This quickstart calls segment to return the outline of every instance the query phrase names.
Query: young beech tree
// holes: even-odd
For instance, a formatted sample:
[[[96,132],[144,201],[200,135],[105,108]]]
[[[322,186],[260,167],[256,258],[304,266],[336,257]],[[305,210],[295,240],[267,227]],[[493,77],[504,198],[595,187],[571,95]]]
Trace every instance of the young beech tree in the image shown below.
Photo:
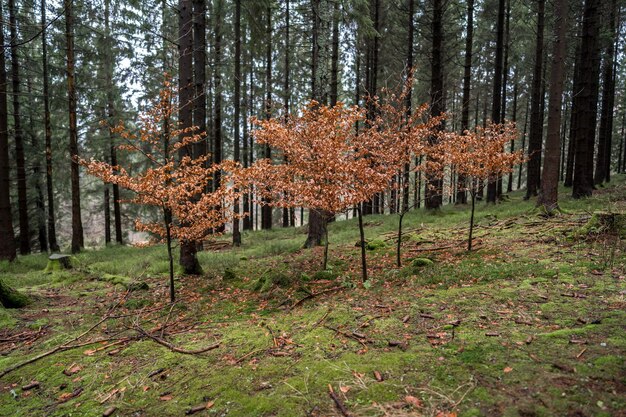
[[[206,192],[207,186],[216,172],[236,172],[239,165],[228,161],[206,168],[207,154],[194,159],[188,156],[177,158],[177,151],[182,147],[200,141],[205,134],[194,133],[195,128],[178,129],[173,122],[173,117],[178,111],[174,102],[175,93],[170,83],[166,82],[159,95],[159,99],[149,111],[140,117],[138,133],[131,133],[123,124],[112,128],[125,142],[118,148],[130,152],[147,161],[146,168],[140,172],[94,160],[81,162],[87,169],[88,173],[97,177],[108,183],[116,184],[134,192],[134,196],[129,202],[142,205],[158,207],[161,211],[161,221],[150,221],[136,220],[136,228],[161,237],[166,242],[169,261],[170,301],[175,300],[172,242],[177,239],[180,243],[201,240],[231,219],[229,202],[234,200],[234,191],[225,185],[229,182],[225,180],[214,192]],[[136,162],[138,158],[127,158]]]
[[[507,152],[504,146],[519,136],[514,123],[506,123],[502,124],[491,124],[483,128],[478,128],[476,132],[465,131],[463,135],[441,132],[440,141],[427,150],[428,153],[433,153],[442,159],[443,163],[454,166],[457,173],[465,178],[464,187],[471,197],[471,212],[468,245],[468,251],[471,251],[476,197],[482,190],[484,184],[512,171],[515,166],[524,162],[523,151]]]
[[[252,120],[258,128],[254,133],[257,143],[269,145],[273,149],[282,153],[286,162],[275,166],[269,158],[257,161],[245,175],[246,179],[256,185],[261,195],[278,207],[303,207],[322,213],[335,213],[345,211],[387,189],[392,178],[410,157],[421,142],[420,138],[428,136],[423,132],[426,125],[414,126],[400,118],[396,121],[383,118],[388,114],[399,114],[403,111],[392,113],[391,107],[381,106],[381,116],[365,124],[366,110],[356,106],[347,108],[342,102],[330,107],[313,101],[298,115],[291,115],[287,118],[264,120]],[[367,281],[367,272],[362,215],[359,209],[363,281]],[[325,244],[323,267],[327,267],[328,251],[328,231],[324,230]],[[357,133],[357,123],[363,124]]]

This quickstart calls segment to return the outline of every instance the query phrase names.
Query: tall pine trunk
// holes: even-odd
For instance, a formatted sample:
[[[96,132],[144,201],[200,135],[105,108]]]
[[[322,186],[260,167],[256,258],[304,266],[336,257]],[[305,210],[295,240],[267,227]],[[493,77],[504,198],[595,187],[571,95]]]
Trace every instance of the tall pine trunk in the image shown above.
[[[13,128],[14,132],[18,199],[20,253],[23,255],[31,253],[27,192],[27,183],[24,144],[23,132],[21,122],[20,95],[20,71],[18,53],[17,16],[16,18],[15,0],[9,0],[8,5],[9,9],[10,27],[10,37],[12,92],[13,114],[14,124]]]
[[[430,113],[432,117],[438,117],[445,111],[444,94],[443,53],[443,22],[444,4],[443,0],[433,0],[431,64],[431,81],[430,94],[431,104]],[[442,204],[443,182],[441,175],[443,173],[427,174],[427,184],[425,190],[425,207],[428,209],[439,209]],[[437,141],[437,137],[434,135],[429,137],[429,142],[433,143]],[[442,123],[438,128],[443,130],[444,127]]]
[[[78,253],[84,246],[84,239],[81,215],[78,150],[77,112],[76,114],[77,98],[75,80],[74,45],[73,22],[73,0],[65,0],[66,47],[67,61],[68,108],[69,120],[69,150],[71,161],[71,182],[72,230],[71,249],[72,253]]]
[[[291,51],[290,46],[290,1],[286,0],[285,7],[285,59],[283,93],[283,112],[285,121],[287,121],[289,116],[290,94],[291,94],[290,87],[290,55]],[[293,226],[292,215],[290,214],[294,213],[294,208],[288,208],[283,208],[282,219],[283,227]]]
[[[311,7],[313,24],[311,36],[312,42],[311,59],[311,89],[312,99],[320,102],[322,101],[321,84],[317,78],[320,64],[320,44],[319,42],[321,22],[320,17],[320,6],[321,0],[311,0]],[[323,239],[326,234],[326,226],[325,217],[316,210],[309,210],[308,229],[307,238],[304,244],[305,249],[321,245]]]
[[[241,0],[235,0],[234,33],[235,38],[234,89],[234,161],[240,162],[240,117],[241,95]],[[241,246],[241,239],[239,215],[240,209],[240,201],[237,196],[234,201],[233,238],[233,246]]]
[[[10,194],[9,146],[8,133],[7,83],[7,77],[5,64],[5,54],[0,54],[0,237],[0,260],[4,260],[13,261],[16,257],[16,251],[11,209]],[[2,8],[2,4],[0,1],[0,45],[5,45],[4,34],[4,22]]]
[[[596,128],[600,64],[599,31],[600,20],[600,0],[586,0],[584,8],[580,64],[580,88],[575,95],[573,104],[576,109],[575,125],[576,135],[572,197],[579,198],[591,196],[593,191],[593,153],[595,145],[595,132]]]
[[[598,149],[595,169],[594,182],[597,186],[610,179],[610,166],[612,142],[613,124],[613,113],[615,97],[614,63],[616,28],[616,16],[617,4],[616,0],[611,0],[609,18],[609,27],[610,37],[606,42],[606,46],[604,54],[602,77],[602,83],[603,87],[601,109],[600,126],[598,138]]]
[[[411,85],[407,86],[408,90],[406,95],[405,104],[407,119],[411,117],[412,111],[413,70],[414,62],[414,56],[413,51],[414,47],[415,27],[414,23],[415,13],[415,0],[408,0],[408,25],[407,48],[407,52],[406,75],[405,79],[411,79]],[[410,182],[410,162],[404,165],[402,176],[402,207],[401,211],[405,212],[409,210]],[[473,0],[468,1],[473,2]]]
[[[115,118],[114,87],[113,81],[114,71],[114,64],[116,60],[114,53],[114,44],[111,37],[110,20],[110,0],[105,0],[105,33],[107,54],[109,54],[105,63],[106,72],[107,106],[107,117],[111,126],[115,125],[114,116]],[[119,184],[112,184],[114,217],[115,240],[119,245],[123,244],[123,237],[121,221],[121,213]],[[110,160],[112,166],[117,166],[117,148],[115,142],[115,135],[109,128],[109,138]]]
[[[266,11],[266,28],[267,32],[266,55],[266,71],[265,75],[266,81],[265,117],[268,121],[271,117],[272,111],[272,41],[272,12],[271,3],[268,3]],[[272,206],[270,205],[271,201],[266,197],[264,197],[261,212],[261,229],[272,229]],[[270,146],[265,144],[263,148],[265,158],[270,159],[272,158],[272,154]]]
[[[498,7],[496,49],[492,96],[492,110],[491,119],[493,123],[501,123],[502,103],[503,60],[504,44],[505,1],[506,0],[499,0]],[[497,199],[497,178],[490,178],[488,182],[487,191],[487,203],[495,203]]]
[[[558,207],[558,195],[559,169],[561,146],[560,139],[562,97],[565,74],[567,23],[568,4],[567,0],[555,0],[553,13],[555,21],[554,28],[554,40],[552,58],[552,66],[550,78],[550,87],[548,111],[548,119],[547,136],[545,146],[545,155],[543,163],[543,172],[541,180],[541,192],[537,202],[537,206],[542,206],[546,213],[552,214]]]
[[[542,94],[541,90],[543,69],[543,59],[545,16],[545,0],[537,0],[537,28],[535,52],[535,59],[531,95],[531,116],[528,146],[527,180],[526,199],[537,195],[540,186],[542,141],[543,131]]]
[[[178,4],[179,22],[179,112],[178,122],[181,129],[187,129],[191,127],[193,123],[193,97],[194,93],[193,74],[193,13],[191,0],[179,0]],[[201,270],[197,257],[197,252],[196,241],[180,240],[180,258],[179,263],[181,266],[184,274],[198,274]],[[180,158],[193,156],[193,152],[191,144],[180,148],[179,153]],[[182,133],[180,139],[181,141],[190,134],[188,133]]]
[[[461,125],[460,129],[462,134],[469,129],[469,117],[471,94],[471,80],[472,58],[473,34],[473,30],[474,0],[467,0],[467,22],[466,29],[467,33],[465,43],[464,69],[463,84],[461,118]],[[467,189],[466,179],[460,174],[458,180],[456,200],[456,204],[467,204]]]

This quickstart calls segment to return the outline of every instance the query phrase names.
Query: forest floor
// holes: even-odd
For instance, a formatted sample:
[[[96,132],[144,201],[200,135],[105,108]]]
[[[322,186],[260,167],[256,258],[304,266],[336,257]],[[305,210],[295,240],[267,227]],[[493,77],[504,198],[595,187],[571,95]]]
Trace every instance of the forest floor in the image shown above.
[[[398,216],[371,216],[366,219],[370,284],[361,285],[357,226],[354,220],[335,222],[330,226],[330,270],[320,272],[322,249],[301,250],[306,231],[302,228],[243,233],[243,247],[201,252],[200,259],[205,275],[177,278],[177,303],[168,303],[166,251],[161,246],[146,248],[115,247],[86,251],[73,258],[74,269],[46,272],[46,255],[24,256],[12,264],[0,264],[0,275],[5,282],[34,297],[31,305],[19,310],[0,309],[0,416],[177,416],[188,414],[211,416],[626,416],[626,246],[617,236],[581,229],[595,210],[626,212],[626,178],[619,176],[589,199],[578,201],[562,198],[563,215],[544,219],[518,192],[497,206],[478,205],[475,251],[465,252],[469,209],[449,206],[436,215],[416,210],[405,217],[404,268],[395,267],[395,234]],[[149,290],[128,291],[136,281],[148,283]],[[7,373],[3,372],[28,361],[34,361]],[[434,261],[412,261],[417,257]]]

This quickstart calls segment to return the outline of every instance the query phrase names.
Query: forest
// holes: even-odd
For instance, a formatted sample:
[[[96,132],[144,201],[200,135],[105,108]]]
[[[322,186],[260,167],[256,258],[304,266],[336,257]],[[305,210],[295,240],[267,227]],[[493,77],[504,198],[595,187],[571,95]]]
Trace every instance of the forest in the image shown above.
[[[626,45],[626,0],[0,0],[0,209],[0,415],[31,416],[520,416],[626,416]]]

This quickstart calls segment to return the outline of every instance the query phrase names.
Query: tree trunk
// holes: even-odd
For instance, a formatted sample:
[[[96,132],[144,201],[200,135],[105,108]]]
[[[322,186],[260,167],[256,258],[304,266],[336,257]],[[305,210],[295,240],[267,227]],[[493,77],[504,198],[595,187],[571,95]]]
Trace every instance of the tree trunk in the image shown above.
[[[312,40],[311,61],[312,65],[311,72],[311,89],[312,99],[321,102],[322,95],[318,79],[319,64],[320,56],[320,46],[319,41],[320,33],[320,0],[311,0],[312,16],[313,23],[312,32]],[[321,245],[324,234],[327,226],[324,221],[324,217],[315,210],[309,210],[307,238],[304,244],[305,249]]]
[[[611,0],[610,8],[609,25],[610,39],[607,40],[604,55],[602,81],[603,88],[599,135],[598,136],[598,149],[595,168],[594,183],[598,186],[610,178],[610,166],[613,125],[613,113],[615,97],[614,66],[614,61],[616,34],[616,16],[617,4],[616,0]]]
[[[222,39],[223,35],[222,30],[222,24],[224,4],[223,0],[219,0],[213,3],[214,9],[215,26],[214,63],[213,79],[214,87],[214,106],[213,110],[214,114],[213,131],[213,162],[217,164],[221,163],[223,158],[222,127]],[[213,176],[213,190],[218,190],[221,186],[221,173],[218,169]],[[219,226],[216,231],[220,232],[224,232],[224,226]]]
[[[521,147],[522,153],[525,153],[526,145],[527,128],[528,124],[529,116],[529,106],[530,104],[528,99],[526,102],[526,107],[524,123],[522,138]],[[519,164],[518,171],[517,186],[517,190],[521,189],[522,180],[523,164]]]
[[[23,255],[31,253],[27,193],[27,181],[25,165],[25,158],[23,134],[21,123],[20,94],[20,83],[18,51],[17,19],[14,0],[9,0],[8,3],[10,19],[10,30],[12,90],[13,115],[14,123],[15,155],[16,161],[18,200],[20,253]]]
[[[367,265],[366,256],[365,239],[363,223],[363,215],[359,206],[358,208],[358,220],[360,236],[361,257],[362,271],[362,282],[366,282],[368,280]]]
[[[283,88],[284,100],[283,108],[285,121],[287,121],[289,116],[290,90],[290,12],[290,1],[286,0],[285,19],[285,67],[284,69],[285,75]],[[284,207],[283,210],[283,218],[282,216],[283,227],[293,226],[291,219],[291,212],[293,212],[293,208]]]
[[[78,253],[84,246],[84,242],[83,229],[81,217],[78,149],[77,112],[76,114],[77,100],[75,81],[73,20],[72,10],[73,0],[64,0],[65,4],[66,39],[68,98],[69,128],[69,150],[71,161],[71,185],[72,207],[72,234],[71,249],[72,253]]]
[[[104,183],[104,194],[103,198],[104,212],[104,218],[105,240],[105,246],[108,246],[111,242],[111,229],[110,206],[110,194],[109,185],[106,183]]]
[[[11,209],[10,194],[9,146],[8,135],[7,83],[5,60],[5,54],[0,54],[0,237],[0,260],[4,260],[13,261],[16,257],[16,251]],[[0,45],[5,45],[4,34],[4,21],[2,10],[2,4],[0,1]]]
[[[244,81],[243,116],[243,163],[244,167],[249,167],[252,162],[251,147],[252,149],[252,138],[248,131],[248,115],[252,110],[252,91],[248,95],[248,83],[244,83],[247,77],[244,76],[242,80]],[[249,187],[243,194],[242,202],[244,214],[242,222],[242,226],[243,230],[252,230],[252,221],[251,223],[252,214],[251,187]],[[250,50],[250,68],[249,79],[250,89],[252,90],[253,82],[253,54]],[[250,148],[248,145],[248,140],[250,140]]]
[[[332,30],[332,43],[331,66],[330,95],[330,106],[335,106],[338,100],[339,82],[339,70],[338,66],[339,62],[339,21],[340,17],[339,12],[339,1],[335,0],[333,3]]]
[[[492,96],[492,110],[491,119],[493,123],[501,124],[502,102],[503,60],[504,42],[505,3],[505,0],[498,0],[498,12],[496,32],[497,32],[495,61]],[[497,178],[490,178],[488,182],[487,191],[487,203],[496,203],[497,197]]]
[[[472,57],[473,35],[473,30],[474,0],[467,0],[467,20],[464,65],[463,85],[461,119],[461,134],[469,130],[469,115],[471,95],[471,79]],[[458,175],[458,180],[456,200],[456,204],[467,204],[467,199],[466,180],[462,175]]]
[[[531,116],[528,149],[527,180],[526,199],[537,195],[540,186],[542,139],[543,130],[542,97],[541,91],[543,68],[543,61],[545,6],[545,0],[537,0],[537,33],[536,38],[534,70],[531,94]]]
[[[268,121],[271,117],[272,109],[272,14],[271,3],[268,3],[266,14],[266,27],[267,33],[266,56],[266,72],[265,74],[266,80],[265,117]],[[270,199],[264,196],[263,201],[264,203],[261,210],[261,228],[267,230],[272,228],[272,208]],[[272,154],[270,146],[266,144],[263,146],[264,152],[264,157],[268,159],[272,159]]]
[[[514,124],[516,124],[517,120],[518,91],[517,71],[516,69],[514,77],[515,82],[513,92],[513,100],[512,119],[511,119]],[[509,173],[508,177],[507,188],[507,193],[513,192],[513,168]],[[510,152],[513,153],[515,149],[515,141],[511,141],[510,146]]]
[[[56,237],[56,232],[54,208],[54,199],[52,179],[52,142],[51,123],[49,103],[49,83],[47,53],[46,18],[46,1],[42,0],[41,5],[41,22],[42,27],[41,31],[42,43],[43,91],[44,113],[45,146],[46,166],[46,176],[47,212],[47,226],[49,247],[52,252],[59,251],[59,247]]]
[[[179,22],[179,104],[179,114],[178,121],[181,129],[186,129],[191,128],[193,121],[193,96],[194,92],[193,75],[193,13],[191,0],[179,0],[178,4]],[[184,240],[180,240],[180,258],[179,262],[185,274],[198,274],[201,270],[197,257],[197,247],[196,242]],[[179,149],[179,158],[194,156],[191,144]],[[182,133],[180,139],[181,141],[190,134],[188,133]]]
[[[430,93],[431,103],[430,113],[432,117],[438,117],[445,111],[444,94],[443,55],[443,14],[444,10],[443,0],[433,0],[432,36],[431,87]],[[441,177],[441,173],[432,173],[427,176],[427,185],[425,191],[425,207],[428,209],[439,209],[442,204],[443,181]],[[437,136],[429,136],[429,143],[435,143],[437,140]],[[444,130],[443,122],[438,129]]]
[[[576,137],[573,184],[572,197],[577,198],[591,196],[593,188],[593,154],[595,142],[595,131],[597,116],[599,67],[600,62],[599,31],[600,21],[599,0],[585,0],[580,64],[581,90],[578,90],[574,98],[574,104],[578,110],[576,119]]]
[[[241,0],[235,0],[235,14],[234,21],[235,49],[234,100],[234,158],[235,162],[240,162],[240,124],[241,86]],[[233,238],[233,246],[241,246],[241,236],[239,224],[240,201],[237,196],[234,201]]]
[[[543,173],[541,179],[541,192],[537,202],[537,206],[542,206],[546,213],[550,214],[558,209],[558,198],[559,166],[561,146],[560,142],[561,112],[564,80],[566,45],[568,4],[567,0],[555,0],[553,13],[555,18],[554,33],[554,41],[552,59],[552,67],[550,79],[550,90],[548,114],[548,124],[543,165]]]
[[[115,126],[114,116],[115,117],[114,93],[113,88],[114,64],[116,60],[114,53],[114,44],[111,36],[109,18],[110,0],[105,0],[105,33],[107,52],[109,55],[105,64],[106,72],[107,106],[107,115],[110,126]],[[123,237],[121,221],[120,193],[118,184],[112,184],[114,217],[115,239],[118,244],[123,245]],[[110,161],[113,167],[117,166],[117,148],[115,144],[115,135],[109,128],[109,135]]]
[[[38,233],[39,248],[42,253],[48,252],[48,243],[46,227],[46,214],[43,187],[41,180],[41,166],[39,136],[35,130],[32,107],[29,107],[29,134],[31,138],[31,145],[34,154],[33,161],[33,167],[32,172],[34,179],[34,186],[36,194],[35,199],[36,214]],[[27,76],[27,86],[28,96],[32,97],[33,93],[32,88],[31,77]]]
[[[411,116],[412,112],[413,69],[414,65],[413,51],[414,47],[415,27],[414,23],[415,11],[415,0],[408,0],[408,26],[407,49],[407,62],[405,70],[407,77],[410,76],[411,83],[408,87],[405,104],[407,119]],[[402,204],[401,211],[404,212],[408,211],[409,207],[410,187],[410,161],[404,165],[402,176]]]

